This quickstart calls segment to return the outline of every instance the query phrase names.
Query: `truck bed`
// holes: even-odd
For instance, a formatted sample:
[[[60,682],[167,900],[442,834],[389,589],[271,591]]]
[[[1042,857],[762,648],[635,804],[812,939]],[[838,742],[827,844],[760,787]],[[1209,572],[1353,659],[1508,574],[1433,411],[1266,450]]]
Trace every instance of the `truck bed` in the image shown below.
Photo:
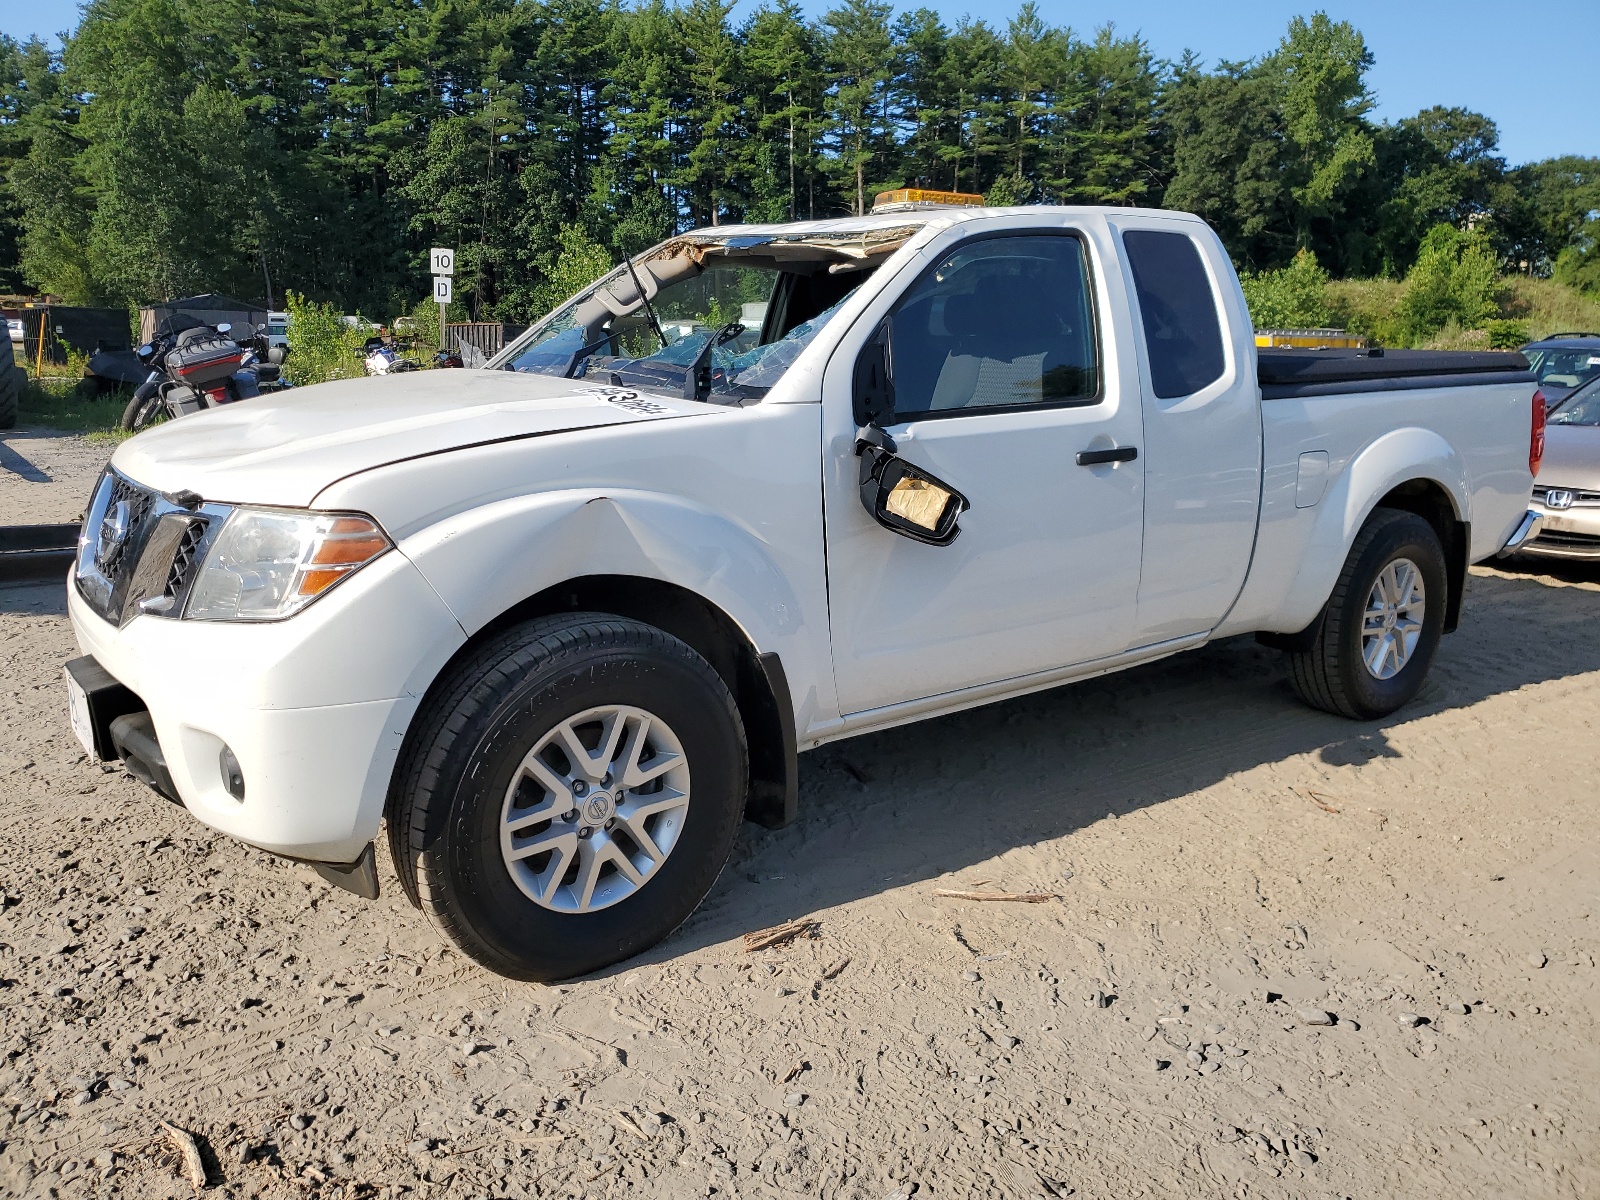
[[[1264,348],[1258,351],[1258,378],[1264,400],[1381,391],[1513,383],[1537,383],[1524,355],[1513,351],[1469,351],[1310,349]]]

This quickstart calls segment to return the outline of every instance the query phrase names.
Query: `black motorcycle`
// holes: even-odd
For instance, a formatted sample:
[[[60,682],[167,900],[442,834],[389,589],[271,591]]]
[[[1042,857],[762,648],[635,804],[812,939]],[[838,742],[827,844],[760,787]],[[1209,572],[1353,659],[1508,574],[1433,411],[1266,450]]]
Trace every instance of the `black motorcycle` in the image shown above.
[[[153,340],[137,348],[136,357],[149,371],[125,409],[119,427],[134,433],[156,422],[247,399],[287,385],[281,378],[281,365],[287,354],[285,347],[269,347],[264,338],[252,334],[241,341],[232,338],[232,325],[209,326],[179,313],[162,324]]]

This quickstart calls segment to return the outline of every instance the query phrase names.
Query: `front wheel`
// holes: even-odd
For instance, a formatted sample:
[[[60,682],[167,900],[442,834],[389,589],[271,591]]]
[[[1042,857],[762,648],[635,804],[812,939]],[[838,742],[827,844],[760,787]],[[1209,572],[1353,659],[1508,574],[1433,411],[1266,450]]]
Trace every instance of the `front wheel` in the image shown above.
[[[432,696],[408,740],[389,805],[390,843],[402,881],[437,926],[462,951],[491,970],[514,978],[547,981],[585,974],[640,952],[666,936],[700,904],[725,864],[742,816],[747,777],[744,733],[729,689],[709,664],[683,642],[651,626],[602,614],[575,614],[531,621],[502,635],[455,668]]]
[[[158,389],[146,395],[136,392],[125,408],[119,423],[120,428],[125,432],[137,432],[155,423],[166,415],[164,399]]]
[[[1300,697],[1310,706],[1355,719],[1370,720],[1387,716],[1415,697],[1423,684],[1441,638],[1448,597],[1448,576],[1444,552],[1437,533],[1426,520],[1407,511],[1378,508],[1357,536],[1333,592],[1314,628],[1308,648],[1289,652],[1291,681]]]

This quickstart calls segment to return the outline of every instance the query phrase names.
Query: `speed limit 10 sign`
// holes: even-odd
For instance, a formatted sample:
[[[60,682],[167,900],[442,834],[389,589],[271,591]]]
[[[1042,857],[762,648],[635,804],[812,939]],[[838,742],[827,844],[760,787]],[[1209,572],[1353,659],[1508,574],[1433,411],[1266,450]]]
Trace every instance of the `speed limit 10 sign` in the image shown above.
[[[451,248],[431,248],[430,255],[432,274],[436,276],[449,276],[454,274],[455,251]]]

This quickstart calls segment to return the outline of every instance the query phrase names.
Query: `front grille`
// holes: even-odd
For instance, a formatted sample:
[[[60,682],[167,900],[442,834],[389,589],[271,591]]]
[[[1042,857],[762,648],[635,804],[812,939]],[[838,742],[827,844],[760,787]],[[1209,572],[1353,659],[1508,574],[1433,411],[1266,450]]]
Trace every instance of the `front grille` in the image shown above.
[[[175,552],[167,577],[163,595],[169,601],[175,600],[186,588],[191,574],[198,562],[198,551],[208,527],[209,522],[202,517],[189,522]]]
[[[1587,491],[1572,489],[1563,489],[1548,487],[1535,487],[1532,494],[1534,499],[1542,504],[1547,502],[1547,495],[1550,490],[1567,490],[1572,492],[1573,498],[1572,505],[1579,506],[1600,505],[1600,491]]]
[[[127,535],[120,544],[99,560],[101,571],[113,586],[119,582],[135,561],[133,552],[135,547],[142,545],[145,525],[155,500],[155,494],[118,475],[114,475],[110,501],[110,507],[125,501],[129,507],[129,523]],[[98,556],[99,530],[92,530],[92,534],[96,540]]]
[[[211,542],[231,511],[230,506],[179,504],[160,493],[130,481],[114,470],[108,470],[91,500],[75,571],[78,592],[96,613],[118,626],[141,614],[174,617],[180,615],[189,590]],[[118,505],[127,505],[127,527],[121,539],[116,541]]]

